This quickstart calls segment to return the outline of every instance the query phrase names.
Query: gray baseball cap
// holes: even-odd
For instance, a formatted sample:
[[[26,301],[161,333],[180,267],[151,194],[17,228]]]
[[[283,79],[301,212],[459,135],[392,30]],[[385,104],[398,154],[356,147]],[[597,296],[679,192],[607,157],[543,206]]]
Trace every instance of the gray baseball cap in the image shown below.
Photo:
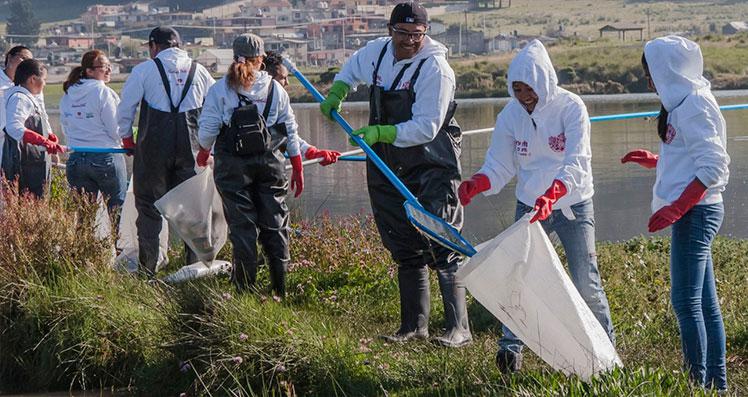
[[[251,33],[247,33],[237,36],[233,42],[232,48],[234,57],[240,57],[251,58],[265,55],[263,39],[256,35]]]

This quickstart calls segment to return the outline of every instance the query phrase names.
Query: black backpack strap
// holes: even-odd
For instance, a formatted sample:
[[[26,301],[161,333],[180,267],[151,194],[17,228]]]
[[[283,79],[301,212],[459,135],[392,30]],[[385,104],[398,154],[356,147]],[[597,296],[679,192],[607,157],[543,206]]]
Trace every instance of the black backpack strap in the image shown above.
[[[197,66],[197,62],[193,61],[190,68],[187,78],[185,82],[179,102],[176,106],[176,113],[186,97],[188,92],[191,87],[193,81]]]
[[[253,104],[253,103],[250,99],[250,98],[242,94],[237,92],[239,103],[239,107],[246,106]]]
[[[407,64],[406,64],[402,67],[400,71],[394,80],[390,88],[390,91],[395,90],[397,86],[400,82],[405,72],[412,64],[412,62]],[[410,82],[413,83],[413,81]],[[420,69],[420,64],[419,67]]]
[[[172,113],[176,113],[178,111],[178,107],[175,108],[172,102],[170,86],[166,72],[162,63],[160,59],[156,57],[153,59],[156,65],[158,70],[169,101],[169,105]]]
[[[262,115],[266,122],[267,121],[274,97],[274,88],[275,84],[274,80],[271,80],[270,85],[268,89],[268,93]]]
[[[372,80],[372,86],[376,86],[376,77],[384,56],[385,56],[388,45],[391,41],[392,40],[387,40],[387,41],[381,51],[373,73]]]

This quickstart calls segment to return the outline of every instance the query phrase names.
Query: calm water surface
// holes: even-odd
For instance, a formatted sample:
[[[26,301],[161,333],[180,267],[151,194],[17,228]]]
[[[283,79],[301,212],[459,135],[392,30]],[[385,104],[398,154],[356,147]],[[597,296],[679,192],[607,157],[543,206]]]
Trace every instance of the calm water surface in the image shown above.
[[[651,189],[654,182],[655,170],[647,170],[633,164],[622,165],[619,160],[627,151],[637,148],[644,148],[657,152],[659,141],[654,120],[635,119],[628,120],[592,123],[592,147],[595,190],[594,202],[598,240],[624,240],[647,232],[646,227],[650,211]],[[365,181],[365,164],[361,162],[340,162],[331,166],[310,165],[305,168],[305,190],[299,199],[289,198],[289,205],[309,219],[320,214],[343,215],[371,212]],[[728,151],[732,159],[730,181],[724,196],[726,214],[721,234],[748,238],[748,214],[744,197],[748,196],[745,176],[748,167],[748,110],[723,112],[728,128]],[[474,244],[493,237],[512,223],[516,201],[513,181],[497,195],[486,197],[479,194],[466,209],[464,235]],[[351,149],[341,128],[321,116],[316,104],[298,104],[294,106],[302,137],[318,147],[346,151]],[[584,97],[590,116],[656,110],[660,107],[654,95],[631,95]],[[507,101],[502,99],[460,100],[456,118],[465,131],[493,126],[496,116]],[[468,178],[481,167],[490,139],[490,132],[465,137],[463,141],[462,165],[464,179]],[[350,103],[345,105],[344,116],[354,128],[365,125],[368,118],[368,109],[366,103]],[[718,92],[718,102],[723,105],[748,102],[748,92]],[[58,115],[50,111],[53,126],[59,125]]]

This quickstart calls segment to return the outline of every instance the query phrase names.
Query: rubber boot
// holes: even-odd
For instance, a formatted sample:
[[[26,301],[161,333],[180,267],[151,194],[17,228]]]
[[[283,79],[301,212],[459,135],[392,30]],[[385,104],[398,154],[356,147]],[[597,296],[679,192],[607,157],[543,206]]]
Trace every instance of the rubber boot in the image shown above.
[[[455,262],[448,267],[436,270],[444,307],[446,328],[445,333],[441,336],[435,338],[435,341],[445,347],[461,347],[471,342],[472,338],[469,326],[466,303],[466,290],[463,284],[457,281],[456,276],[456,272],[458,267]]]
[[[428,268],[424,266],[422,267],[400,267],[398,271],[398,281],[400,296],[401,324],[399,329],[393,335],[382,335],[381,338],[388,342],[406,342],[412,339],[424,339],[428,338],[428,322],[430,310],[430,294],[429,285]]]
[[[269,271],[271,283],[272,288],[275,295],[281,298],[285,298],[285,281],[287,269],[287,261],[274,259],[269,261]]]
[[[257,270],[257,265],[256,261],[239,261],[235,259],[232,272],[231,280],[234,284],[238,293],[243,293],[252,291],[255,289],[255,285]]]

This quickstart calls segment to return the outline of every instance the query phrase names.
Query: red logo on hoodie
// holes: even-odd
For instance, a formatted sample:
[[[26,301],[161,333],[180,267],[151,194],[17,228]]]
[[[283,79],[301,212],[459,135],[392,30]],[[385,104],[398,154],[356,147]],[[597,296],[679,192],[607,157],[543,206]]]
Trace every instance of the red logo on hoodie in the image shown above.
[[[552,136],[548,138],[548,144],[552,151],[557,152],[564,152],[565,148],[566,137],[564,132],[563,132],[556,136]]]
[[[671,124],[668,124],[664,143],[669,144],[673,141],[677,134],[675,129],[674,128]]]

